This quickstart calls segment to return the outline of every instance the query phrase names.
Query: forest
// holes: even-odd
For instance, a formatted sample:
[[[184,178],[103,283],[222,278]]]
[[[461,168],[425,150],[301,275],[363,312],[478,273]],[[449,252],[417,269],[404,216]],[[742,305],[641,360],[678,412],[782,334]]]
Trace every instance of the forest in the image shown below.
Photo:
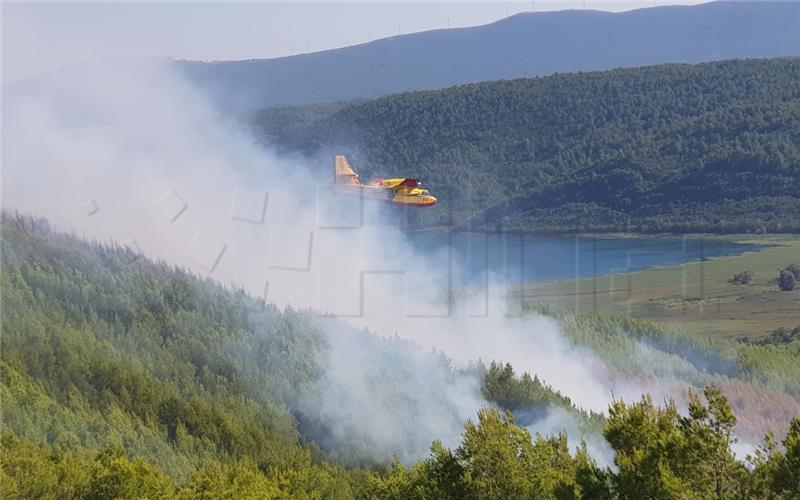
[[[786,368],[800,366],[800,329],[778,331],[764,339],[729,341],[688,337],[641,321],[598,317],[578,317],[551,309],[528,312],[554,316],[574,343],[594,350],[616,369],[646,377],[645,367],[633,365],[627,351],[643,340],[654,350],[649,369],[689,372],[696,389],[688,394],[684,413],[673,399],[657,404],[648,394],[635,401],[615,400],[604,414],[583,410],[536,376],[520,372],[499,360],[458,369],[435,353],[420,354],[439,364],[453,377],[479,376],[485,406],[464,424],[459,444],[449,447],[433,439],[428,457],[413,463],[368,454],[373,444],[355,435],[346,450],[324,445],[325,424],[296,405],[296,394],[311,393],[324,375],[329,325],[315,312],[260,304],[243,291],[142,256],[120,245],[86,240],[54,230],[45,220],[4,212],[2,220],[2,322],[0,374],[3,407],[1,489],[5,498],[642,498],[798,498],[800,481],[800,375]],[[613,464],[601,465],[583,440],[571,441],[565,433],[533,434],[525,422],[554,407],[571,416],[586,435],[598,433],[613,452]],[[746,457],[733,454],[737,416],[766,403],[752,394],[774,394],[765,400],[780,416],[770,418],[759,447]],[[377,340],[368,332],[337,322],[337,333],[348,332],[389,352],[405,342],[398,338]],[[388,393],[409,382],[399,374],[381,374]],[[715,368],[704,367],[688,353],[706,358]]]
[[[800,217],[800,59],[735,60],[694,65],[676,64],[470,84],[434,91],[411,92],[374,99],[295,107],[268,108],[248,115],[245,120],[261,142],[287,154],[302,155],[327,181],[334,154],[345,154],[363,177],[419,176],[440,202],[436,209],[409,214],[412,227],[445,226],[497,231],[563,232],[798,232]]]

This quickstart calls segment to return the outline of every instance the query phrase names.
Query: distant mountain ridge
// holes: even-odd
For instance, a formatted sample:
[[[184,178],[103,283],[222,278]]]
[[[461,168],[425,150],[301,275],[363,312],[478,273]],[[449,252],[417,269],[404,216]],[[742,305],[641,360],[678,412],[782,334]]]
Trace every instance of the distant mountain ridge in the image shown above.
[[[563,72],[587,71],[670,63],[693,63],[725,59],[800,56],[800,2],[713,2],[695,6],[664,6],[617,13],[586,10],[573,10],[520,14],[486,25],[467,28],[443,29],[387,38],[349,47],[276,59],[220,62],[174,61],[177,68],[193,82],[210,93],[223,108],[234,111],[283,105],[305,104],[373,97],[412,90],[437,89],[464,83],[545,75]]]
[[[696,63],[717,60],[800,56],[800,2],[734,2],[725,1],[692,6],[664,6],[617,13],[588,10],[523,13],[478,27],[435,30],[387,38],[349,47],[274,59],[205,62],[159,58],[112,58],[87,61],[26,79],[3,83],[4,104],[21,97],[34,97],[54,105],[68,116],[64,121],[76,126],[108,124],[107,115],[124,116],[129,111],[140,115],[142,110],[96,111],[98,101],[95,90],[85,88],[87,80],[103,85],[123,85],[129,81],[137,84],[124,91],[141,94],[146,101],[153,75],[162,74],[163,67],[171,69],[207,96],[220,111],[236,114],[276,106],[311,104],[369,98],[414,90],[434,90],[461,84],[586,71],[645,66],[667,63]]]

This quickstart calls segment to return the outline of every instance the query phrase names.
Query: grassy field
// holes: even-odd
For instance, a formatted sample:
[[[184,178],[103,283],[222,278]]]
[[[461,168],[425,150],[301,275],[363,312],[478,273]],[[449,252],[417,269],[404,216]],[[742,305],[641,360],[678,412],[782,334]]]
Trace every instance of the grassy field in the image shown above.
[[[792,263],[800,264],[800,235],[772,235],[755,237],[751,236],[732,238],[739,242],[766,245],[763,250],[730,257],[724,257],[671,267],[576,280],[535,283],[525,287],[523,291],[525,304],[540,303],[583,311],[594,311],[617,315],[625,315],[672,324],[686,331],[725,336],[760,336],[780,327],[793,327],[800,324],[800,288],[790,292],[781,292],[776,284],[779,271]],[[753,274],[753,281],[746,285],[731,283],[733,274],[749,269]]]

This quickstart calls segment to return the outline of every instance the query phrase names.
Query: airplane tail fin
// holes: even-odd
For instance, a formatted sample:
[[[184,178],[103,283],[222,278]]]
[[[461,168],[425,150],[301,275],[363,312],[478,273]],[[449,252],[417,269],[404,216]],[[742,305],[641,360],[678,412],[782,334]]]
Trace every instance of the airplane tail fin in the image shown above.
[[[358,178],[358,175],[344,156],[335,156],[335,184],[342,185],[357,186],[361,184]]]

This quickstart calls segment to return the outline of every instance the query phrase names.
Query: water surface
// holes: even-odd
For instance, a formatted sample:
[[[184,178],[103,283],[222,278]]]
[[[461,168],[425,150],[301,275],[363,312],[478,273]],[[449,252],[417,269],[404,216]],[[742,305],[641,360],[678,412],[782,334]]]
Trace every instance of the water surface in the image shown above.
[[[663,266],[671,266],[715,257],[738,255],[745,252],[760,250],[760,245],[744,244],[720,238],[682,237],[636,237],[614,238],[583,236],[541,236],[514,234],[493,234],[429,232],[408,235],[419,254],[441,260],[444,254],[455,271],[452,276],[457,277],[454,285],[483,283],[491,275],[493,280],[531,282],[582,278],[634,271]]]

